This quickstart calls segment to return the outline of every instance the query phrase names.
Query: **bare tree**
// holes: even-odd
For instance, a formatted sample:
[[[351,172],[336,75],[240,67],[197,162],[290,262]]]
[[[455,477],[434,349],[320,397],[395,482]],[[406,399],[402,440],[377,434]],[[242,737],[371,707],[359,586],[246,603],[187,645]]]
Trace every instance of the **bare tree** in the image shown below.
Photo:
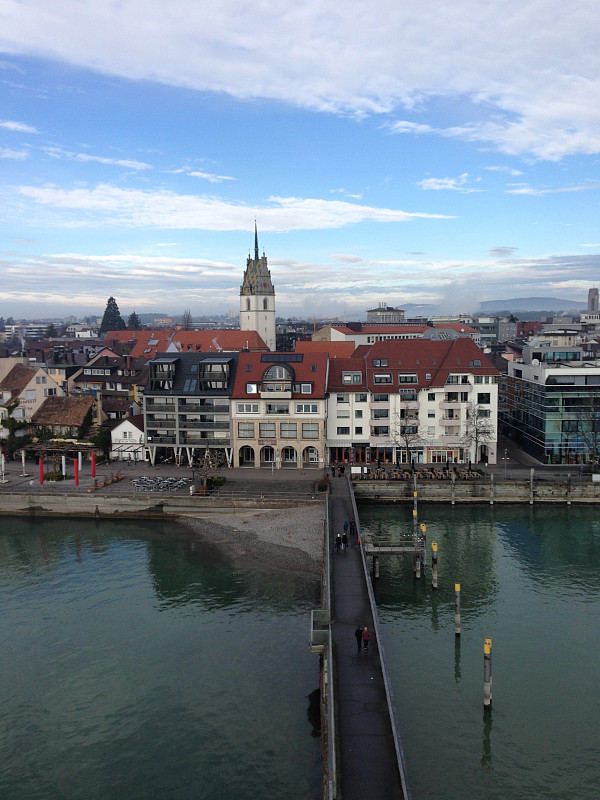
[[[600,395],[593,395],[586,398],[586,406],[578,408],[576,425],[578,429],[577,433],[585,448],[587,458],[592,464],[593,471],[597,470],[600,454]]]
[[[480,455],[480,449],[482,445],[495,441],[496,437],[496,432],[494,423],[490,417],[490,409],[474,403],[469,403],[466,410],[466,416],[464,433],[462,439],[464,446],[470,450],[472,447],[475,464],[478,462]]]
[[[410,407],[407,403],[401,401],[400,410],[394,413],[390,425],[390,438],[394,445],[402,449],[406,455],[405,459],[407,464],[411,464],[412,460],[412,451],[421,444],[423,438],[419,429],[418,409]]]
[[[187,331],[192,330],[193,325],[193,321],[191,311],[188,309],[186,309],[183,314],[182,321],[182,330]]]

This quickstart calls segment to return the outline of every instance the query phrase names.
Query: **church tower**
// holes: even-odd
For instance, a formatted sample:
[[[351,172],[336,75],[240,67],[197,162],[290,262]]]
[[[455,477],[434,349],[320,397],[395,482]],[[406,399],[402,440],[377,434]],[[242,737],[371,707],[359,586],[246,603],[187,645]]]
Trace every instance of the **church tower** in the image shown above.
[[[255,222],[255,245],[254,260],[249,254],[240,293],[240,330],[245,331],[255,331],[260,335],[271,351],[276,351],[275,298],[275,291],[267,264],[267,259],[265,254],[259,257],[257,228]]]

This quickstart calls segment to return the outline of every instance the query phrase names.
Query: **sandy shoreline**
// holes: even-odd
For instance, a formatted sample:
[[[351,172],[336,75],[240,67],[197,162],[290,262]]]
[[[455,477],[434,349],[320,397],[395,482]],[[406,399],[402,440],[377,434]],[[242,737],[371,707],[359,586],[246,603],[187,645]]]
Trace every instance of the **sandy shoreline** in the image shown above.
[[[323,510],[321,505],[306,505],[276,510],[249,510],[243,513],[227,514],[208,514],[196,517],[182,517],[178,520],[198,538],[214,545],[236,564],[294,572],[320,574],[323,558]]]

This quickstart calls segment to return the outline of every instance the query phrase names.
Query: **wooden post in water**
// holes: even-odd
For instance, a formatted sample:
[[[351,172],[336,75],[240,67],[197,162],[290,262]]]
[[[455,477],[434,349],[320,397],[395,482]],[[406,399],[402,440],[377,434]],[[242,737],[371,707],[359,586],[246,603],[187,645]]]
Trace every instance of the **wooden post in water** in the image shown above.
[[[455,583],[455,635],[459,637],[461,632],[460,611],[460,592],[461,588],[459,583]]]
[[[571,504],[571,477],[569,473],[567,476],[567,492],[566,490],[567,505],[570,506]]]
[[[432,542],[431,546],[432,550],[432,589],[438,589],[437,564],[438,558],[437,553],[438,547],[436,542]]]
[[[493,473],[491,473],[490,478],[490,505],[494,505],[494,477]]]
[[[490,637],[486,637],[484,644],[484,707],[490,707],[492,702],[492,662],[491,658],[492,644],[492,640]]]
[[[534,469],[533,466],[530,470],[530,485],[529,504],[533,506],[534,498]]]
[[[451,490],[451,505],[455,505],[455,473],[453,469],[451,472],[451,483],[452,481]]]
[[[373,575],[375,579],[379,579],[379,556],[377,555],[373,555]]]

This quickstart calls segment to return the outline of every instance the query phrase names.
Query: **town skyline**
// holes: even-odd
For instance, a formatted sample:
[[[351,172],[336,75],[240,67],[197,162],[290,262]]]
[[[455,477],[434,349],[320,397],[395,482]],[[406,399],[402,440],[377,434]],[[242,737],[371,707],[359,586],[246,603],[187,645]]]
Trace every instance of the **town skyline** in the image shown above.
[[[168,7],[132,0],[82,7],[71,0],[6,1],[0,14],[0,160],[4,178],[0,196],[0,315],[24,318],[101,313],[108,295],[115,295],[123,313],[237,313],[245,257],[253,248],[255,220],[275,286],[278,316],[356,318],[383,302],[400,308],[413,304],[438,305],[447,313],[473,313],[482,300],[546,295],[580,302],[597,280],[600,258],[597,167],[600,142],[600,58],[597,51],[600,10],[584,0],[575,11],[553,0],[511,1],[498,8],[462,0],[447,8],[423,2],[418,9],[382,2],[373,8],[337,3],[248,7],[236,0],[198,6],[177,0]]]

